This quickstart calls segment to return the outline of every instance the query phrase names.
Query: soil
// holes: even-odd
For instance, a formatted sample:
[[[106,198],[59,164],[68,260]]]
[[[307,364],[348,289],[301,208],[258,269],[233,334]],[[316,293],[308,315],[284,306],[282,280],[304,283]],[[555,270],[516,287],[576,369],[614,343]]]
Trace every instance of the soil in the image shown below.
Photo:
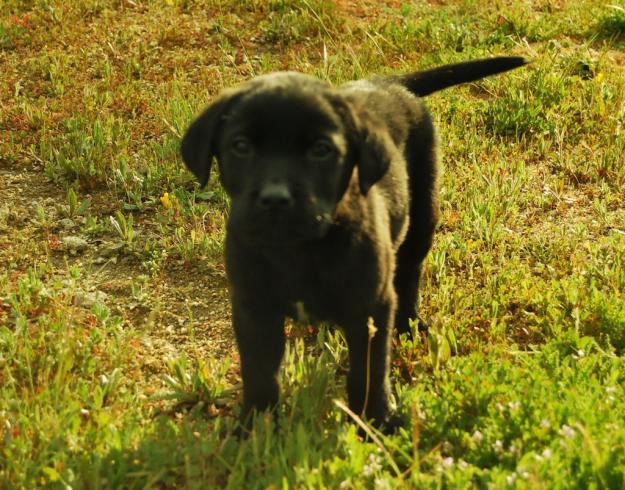
[[[126,252],[112,232],[99,234],[95,237],[82,233],[83,216],[67,217],[67,199],[65,190],[45,177],[43,170],[37,165],[0,160],[0,268],[11,271],[9,281],[15,282],[31,268],[47,264],[50,277],[66,278],[71,267],[76,266],[80,271],[80,276],[71,292],[74,305],[89,310],[97,300],[102,302],[113,314],[122,318],[124,327],[135,330],[143,348],[139,349],[137,361],[145,375],[165,372],[167,359],[180,357],[185,351],[191,358],[222,358],[235,352],[231,328],[227,285],[222,268],[196,266],[168,261],[155,276],[149,276],[140,260]],[[88,213],[108,219],[107,211],[93,205]],[[144,229],[136,222],[138,233],[154,233],[154,230]],[[99,200],[111,196],[92,196],[92,204]],[[42,209],[46,219],[40,218]]]

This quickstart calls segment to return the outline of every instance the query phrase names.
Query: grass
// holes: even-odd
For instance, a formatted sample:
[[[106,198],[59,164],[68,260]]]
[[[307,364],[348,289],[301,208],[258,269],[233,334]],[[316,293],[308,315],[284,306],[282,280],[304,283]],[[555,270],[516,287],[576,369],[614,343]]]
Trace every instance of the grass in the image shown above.
[[[491,4],[480,0],[439,3],[290,1],[112,0],[4,0],[0,12],[0,488],[556,488],[625,488],[624,356],[625,348],[625,160],[625,88],[623,42],[625,4],[588,1]],[[390,73],[496,54],[518,54],[533,60],[525,69],[434,95],[426,100],[438,124],[443,170],[441,185],[442,219],[423,279],[422,310],[434,327],[427,343],[398,343],[393,360],[394,392],[407,425],[396,435],[363,442],[343,406],[346,347],[340,333],[325,328],[289,329],[290,338],[281,374],[282,395],[277,426],[270,417],[259,417],[248,440],[233,438],[240,393],[238,362],[230,328],[222,252],[228,201],[214,174],[206,190],[198,189],[178,156],[179,140],[191,118],[223,88],[269,70],[296,69],[337,83],[377,73]]]

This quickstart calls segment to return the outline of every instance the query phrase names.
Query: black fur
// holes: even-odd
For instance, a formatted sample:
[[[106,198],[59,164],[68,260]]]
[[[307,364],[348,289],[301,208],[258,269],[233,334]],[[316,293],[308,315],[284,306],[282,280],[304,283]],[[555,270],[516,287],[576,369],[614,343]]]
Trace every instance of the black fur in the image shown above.
[[[285,346],[284,321],[299,301],[313,318],[333,322],[344,330],[349,349],[348,397],[350,409],[390,429],[398,422],[391,405],[389,378],[389,349],[392,330],[410,335],[409,319],[417,320],[418,284],[423,260],[429,250],[437,220],[437,174],[435,133],[430,116],[417,95],[425,95],[454,84],[473,80],[522,65],[522,58],[493,58],[404,75],[353,82],[337,88],[304,74],[285,72],[261,76],[223,93],[192,123],[182,141],[182,158],[203,186],[207,182],[213,156],[219,164],[221,183],[231,198],[232,206],[227,226],[226,261],[232,304],[233,324],[240,355],[244,391],[241,416],[244,421],[253,410],[272,408],[278,400],[277,374]],[[371,317],[377,329],[371,345],[369,395],[365,396],[368,348],[368,322]]]

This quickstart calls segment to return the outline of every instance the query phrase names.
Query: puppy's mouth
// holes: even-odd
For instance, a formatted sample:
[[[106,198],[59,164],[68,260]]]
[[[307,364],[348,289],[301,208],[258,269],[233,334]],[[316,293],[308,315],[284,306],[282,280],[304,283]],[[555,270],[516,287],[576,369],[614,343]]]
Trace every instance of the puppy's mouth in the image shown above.
[[[320,212],[313,214],[292,212],[294,213],[262,213],[246,221],[245,230],[250,239],[269,245],[285,245],[294,244],[321,239],[326,235],[333,221],[332,214]]]
[[[327,212],[313,215],[304,215],[294,216],[290,219],[282,219],[282,217],[271,217],[272,226],[268,233],[261,233],[259,239],[267,238],[267,241],[274,242],[280,241],[286,243],[291,243],[315,240],[323,238],[327,232],[332,222],[332,217]]]

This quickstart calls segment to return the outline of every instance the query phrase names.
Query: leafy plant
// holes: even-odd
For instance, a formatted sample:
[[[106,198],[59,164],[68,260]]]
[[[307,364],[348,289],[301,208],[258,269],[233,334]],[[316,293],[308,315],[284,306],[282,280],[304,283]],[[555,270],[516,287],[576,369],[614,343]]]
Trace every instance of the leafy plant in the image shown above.
[[[127,219],[121,211],[117,211],[115,216],[109,216],[110,223],[113,229],[129,248],[133,247],[136,236],[132,214],[129,214]]]

